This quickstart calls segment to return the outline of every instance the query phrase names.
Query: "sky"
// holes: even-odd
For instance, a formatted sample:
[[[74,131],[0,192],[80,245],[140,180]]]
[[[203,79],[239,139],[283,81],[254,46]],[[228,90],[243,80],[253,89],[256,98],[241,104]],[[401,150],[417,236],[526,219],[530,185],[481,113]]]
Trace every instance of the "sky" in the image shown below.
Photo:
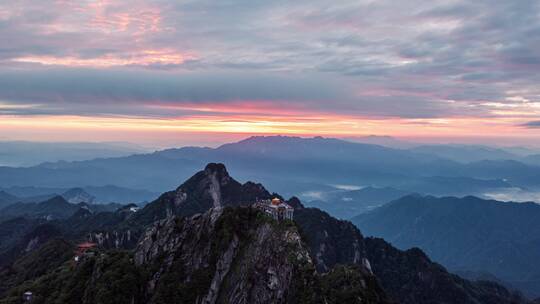
[[[101,1],[21,1],[0,1],[0,140],[65,141],[123,141],[160,146],[195,144],[213,145],[257,134],[316,135],[340,137],[386,135],[419,141],[432,141],[535,145],[540,140],[540,3],[536,0],[432,0],[278,1],[270,0],[172,1],[105,0]]]

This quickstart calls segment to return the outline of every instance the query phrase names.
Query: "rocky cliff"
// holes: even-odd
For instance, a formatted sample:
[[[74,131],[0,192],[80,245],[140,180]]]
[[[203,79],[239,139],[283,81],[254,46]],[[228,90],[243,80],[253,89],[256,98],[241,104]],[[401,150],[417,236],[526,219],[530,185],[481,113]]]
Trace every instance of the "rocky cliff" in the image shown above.
[[[293,222],[275,222],[253,208],[228,208],[224,209],[217,207],[202,215],[196,215],[190,218],[172,218],[159,222],[149,229],[141,240],[135,252],[135,260],[138,265],[149,269],[150,276],[147,285],[147,296],[149,303],[174,303],[183,300],[188,303],[342,303],[337,301],[345,297],[349,299],[349,303],[387,303],[386,297],[376,282],[375,277],[360,267],[340,269],[329,275],[334,277],[333,282],[341,277],[344,282],[350,277],[355,277],[359,283],[353,290],[343,286],[328,288],[326,277],[317,273],[309,251]]]
[[[295,224],[289,221],[277,222],[252,207],[215,207],[205,213],[187,217],[171,217],[157,222],[145,232],[133,252],[101,251],[76,263],[68,261],[48,274],[27,281],[10,290],[0,303],[19,303],[22,292],[32,290],[35,294],[34,303],[50,303],[57,301],[64,303],[199,303],[209,304],[218,303],[237,304],[260,303],[390,303],[375,277],[364,267],[351,265],[334,267],[324,274],[317,272],[309,250]]]
[[[275,221],[249,206],[258,198],[274,197],[261,184],[249,183],[241,184],[229,176],[224,166],[219,164],[210,164],[175,190],[167,193],[138,212],[121,211],[95,214],[81,213],[58,223],[64,234],[80,242],[79,237],[89,235],[100,244],[99,254],[84,260],[74,266],[69,262],[45,275],[11,287],[3,303],[18,303],[22,291],[31,290],[37,293],[36,303],[47,303],[59,298],[61,303],[328,303],[389,303],[387,296],[394,302],[412,304],[450,303],[493,304],[527,303],[521,297],[494,283],[474,283],[450,274],[442,267],[434,263],[419,250],[400,251],[383,240],[366,239],[351,222],[337,220],[319,209],[305,208],[296,197],[288,201],[295,209],[295,221]],[[119,253],[111,248],[122,249]]]

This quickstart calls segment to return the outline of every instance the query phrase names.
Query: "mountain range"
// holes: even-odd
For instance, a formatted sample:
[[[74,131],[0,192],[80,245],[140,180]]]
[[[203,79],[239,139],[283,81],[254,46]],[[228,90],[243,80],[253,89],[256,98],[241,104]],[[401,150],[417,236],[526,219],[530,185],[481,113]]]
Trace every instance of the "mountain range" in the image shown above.
[[[299,197],[316,198],[315,200],[310,200],[306,202],[307,206],[319,208],[338,218],[349,219],[354,216],[367,212],[396,199],[403,197],[411,193],[390,187],[378,188],[369,186],[364,188],[356,190],[342,190],[338,189],[333,191],[324,191],[312,193],[304,193]]]
[[[320,191],[336,184],[346,184],[364,187],[392,187],[403,191],[437,195],[483,195],[487,193],[499,193],[516,188],[525,191],[539,191],[540,177],[537,173],[540,168],[529,161],[491,159],[464,163],[442,157],[431,150],[417,151],[391,148],[370,144],[355,143],[337,139],[317,137],[309,138],[271,136],[267,137],[252,137],[236,143],[226,144],[216,148],[189,147],[159,151],[152,153],[113,158],[103,158],[84,161],[44,163],[40,165],[26,168],[0,167],[0,182],[4,187],[23,186],[46,187],[80,187],[84,185],[98,187],[110,185],[153,192],[162,192],[173,187],[209,162],[222,162],[233,168],[233,174],[243,181],[257,180],[287,196],[297,195],[309,191]]]
[[[381,237],[401,249],[417,247],[425,251],[431,258],[458,273],[468,273],[472,278],[482,273],[490,275],[532,296],[540,296],[540,267],[537,262],[540,258],[540,221],[540,205],[533,203],[517,203],[486,200],[470,196],[462,198],[448,197],[438,198],[430,196],[410,195],[399,199],[367,213],[355,217],[351,220],[367,235]]]
[[[160,195],[154,192],[143,190],[138,190],[109,185],[105,186],[92,186],[69,188],[53,188],[26,186],[0,187],[0,210],[4,207],[17,202],[30,203],[37,203],[42,202],[57,196],[61,196],[71,203],[107,204],[112,203],[122,204],[137,203],[144,203],[152,200]]]
[[[339,220],[316,208],[307,208],[295,197],[285,201],[294,208],[294,221],[275,221],[250,205],[257,200],[282,196],[268,192],[261,184],[249,182],[241,183],[232,178],[223,164],[210,164],[173,191],[167,192],[140,210],[129,206],[110,212],[93,213],[83,207],[69,218],[44,222],[40,219],[16,219],[0,223],[0,245],[10,241],[9,255],[0,256],[2,261],[10,260],[0,271],[0,303],[18,303],[23,292],[33,291],[35,303],[48,303],[54,300],[66,303],[394,303],[529,303],[526,299],[496,283],[484,281],[472,282],[449,273],[441,266],[433,262],[419,249],[400,251],[382,239],[365,238],[351,222]],[[73,242],[94,241],[99,247],[74,264],[70,254]]]
[[[122,205],[113,203],[107,204],[90,204],[83,201],[75,200],[70,201],[62,196],[52,196],[54,197],[38,203],[28,202],[18,202],[11,204],[0,210],[0,219],[21,217],[21,216],[29,218],[42,218],[47,220],[58,219],[65,219],[72,216],[81,208],[87,209],[91,212],[113,211],[124,206]]]
[[[4,208],[13,203],[17,202],[18,198],[15,196],[9,193],[4,191],[0,191],[0,209]]]
[[[515,160],[535,164],[540,164],[538,161],[538,155],[540,155],[540,151],[538,147],[504,146],[504,147],[473,144],[453,144],[449,143],[429,144],[399,139],[389,136],[379,136],[372,135],[360,137],[344,137],[345,140],[359,143],[372,144],[398,149],[408,150],[421,153],[438,155],[440,157],[463,163],[467,163],[485,160]]]
[[[112,157],[127,156],[132,154],[145,152],[148,149],[129,143],[112,142],[106,143],[76,142],[72,143],[60,142],[40,142],[18,141],[0,141],[0,166],[4,166],[25,167],[38,165],[41,163],[51,161],[68,161],[87,160],[99,157]]]

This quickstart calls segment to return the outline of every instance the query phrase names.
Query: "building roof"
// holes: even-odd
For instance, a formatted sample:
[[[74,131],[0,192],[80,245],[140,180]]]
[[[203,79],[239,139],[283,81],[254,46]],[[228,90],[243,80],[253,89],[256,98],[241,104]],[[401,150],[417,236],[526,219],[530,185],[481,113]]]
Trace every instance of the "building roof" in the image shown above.
[[[97,244],[96,243],[84,242],[86,243],[82,243],[77,246],[78,248],[83,249],[87,249],[92,248],[97,246]]]

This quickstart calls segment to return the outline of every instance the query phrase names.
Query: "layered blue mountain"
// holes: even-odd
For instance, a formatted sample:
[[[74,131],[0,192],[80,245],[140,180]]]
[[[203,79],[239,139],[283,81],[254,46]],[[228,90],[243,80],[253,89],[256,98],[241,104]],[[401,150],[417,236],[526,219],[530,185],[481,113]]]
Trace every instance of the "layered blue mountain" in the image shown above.
[[[87,161],[46,163],[41,165],[27,168],[0,167],[0,184],[6,186],[71,187],[113,185],[156,192],[166,191],[189,177],[208,162],[221,162],[227,164],[233,174],[243,181],[258,180],[285,195],[299,195],[303,192],[324,189],[333,184],[347,184],[360,186],[393,187],[409,192],[417,192],[438,195],[450,195],[483,194],[487,192],[515,187],[536,191],[540,186],[539,167],[512,160],[508,161],[494,160],[474,162],[465,164],[446,159],[433,154],[390,148],[369,144],[354,143],[336,139],[316,137],[310,138],[273,136],[269,137],[255,137],[216,148],[204,148],[190,147],[159,151],[149,154],[142,154],[125,157],[96,159]]]
[[[422,145],[409,149],[412,151],[420,153],[437,155],[440,157],[463,163],[468,163],[486,160],[519,160],[523,158],[521,156],[503,149],[484,146],[470,145]]]
[[[448,197],[438,198],[430,196],[410,195],[392,202],[370,212],[355,217],[352,221],[367,235],[381,237],[401,249],[417,247],[425,251],[431,258],[452,270],[461,273],[479,274],[484,273],[490,274],[514,287],[518,288],[532,296],[540,295],[540,212],[540,205],[533,203],[516,203],[485,200],[470,196],[462,198]]]
[[[504,146],[506,147],[467,144],[428,144],[402,140],[394,138],[390,136],[376,136],[372,135],[363,137],[348,137],[344,139],[354,142],[379,145],[392,148],[405,149],[411,151],[420,153],[436,155],[440,157],[463,163],[467,163],[485,160],[517,160],[527,163],[540,164],[538,161],[539,148],[534,148],[519,146]]]
[[[343,219],[349,219],[354,216],[370,211],[384,204],[402,197],[410,193],[405,191],[389,187],[380,188],[372,187],[366,187],[358,190],[343,190],[339,189],[305,194],[308,200],[305,204],[311,207],[315,207],[324,210],[333,216]],[[317,199],[308,199],[313,197]]]
[[[0,141],[0,166],[34,166],[47,161],[71,161],[92,159],[98,157],[117,157],[130,155],[136,153],[140,153],[147,150],[134,144],[124,143],[116,143],[112,142],[106,143],[74,142],[76,143],[56,142],[38,142],[16,141]]]
[[[79,203],[81,202],[99,204],[117,203],[121,204],[140,203],[151,201],[158,197],[159,193],[143,190],[132,189],[110,185],[102,186],[88,186],[71,188],[55,187],[16,186],[6,187],[0,187],[0,209],[11,203],[18,202],[23,202],[27,203],[34,202],[41,202],[56,196],[60,195],[72,203]],[[2,201],[3,193],[8,194],[11,198]]]
[[[62,196],[55,196],[39,203],[27,202],[18,202],[11,204],[4,208],[0,209],[0,220],[4,219],[20,217],[49,220],[60,219],[65,219],[70,217],[82,208],[86,209],[92,212],[111,211],[115,210],[122,206],[122,205],[112,203],[110,204],[89,204],[85,202],[70,202]]]
[[[18,201],[20,199],[15,196],[5,191],[0,191],[0,209],[4,208],[5,207]]]

